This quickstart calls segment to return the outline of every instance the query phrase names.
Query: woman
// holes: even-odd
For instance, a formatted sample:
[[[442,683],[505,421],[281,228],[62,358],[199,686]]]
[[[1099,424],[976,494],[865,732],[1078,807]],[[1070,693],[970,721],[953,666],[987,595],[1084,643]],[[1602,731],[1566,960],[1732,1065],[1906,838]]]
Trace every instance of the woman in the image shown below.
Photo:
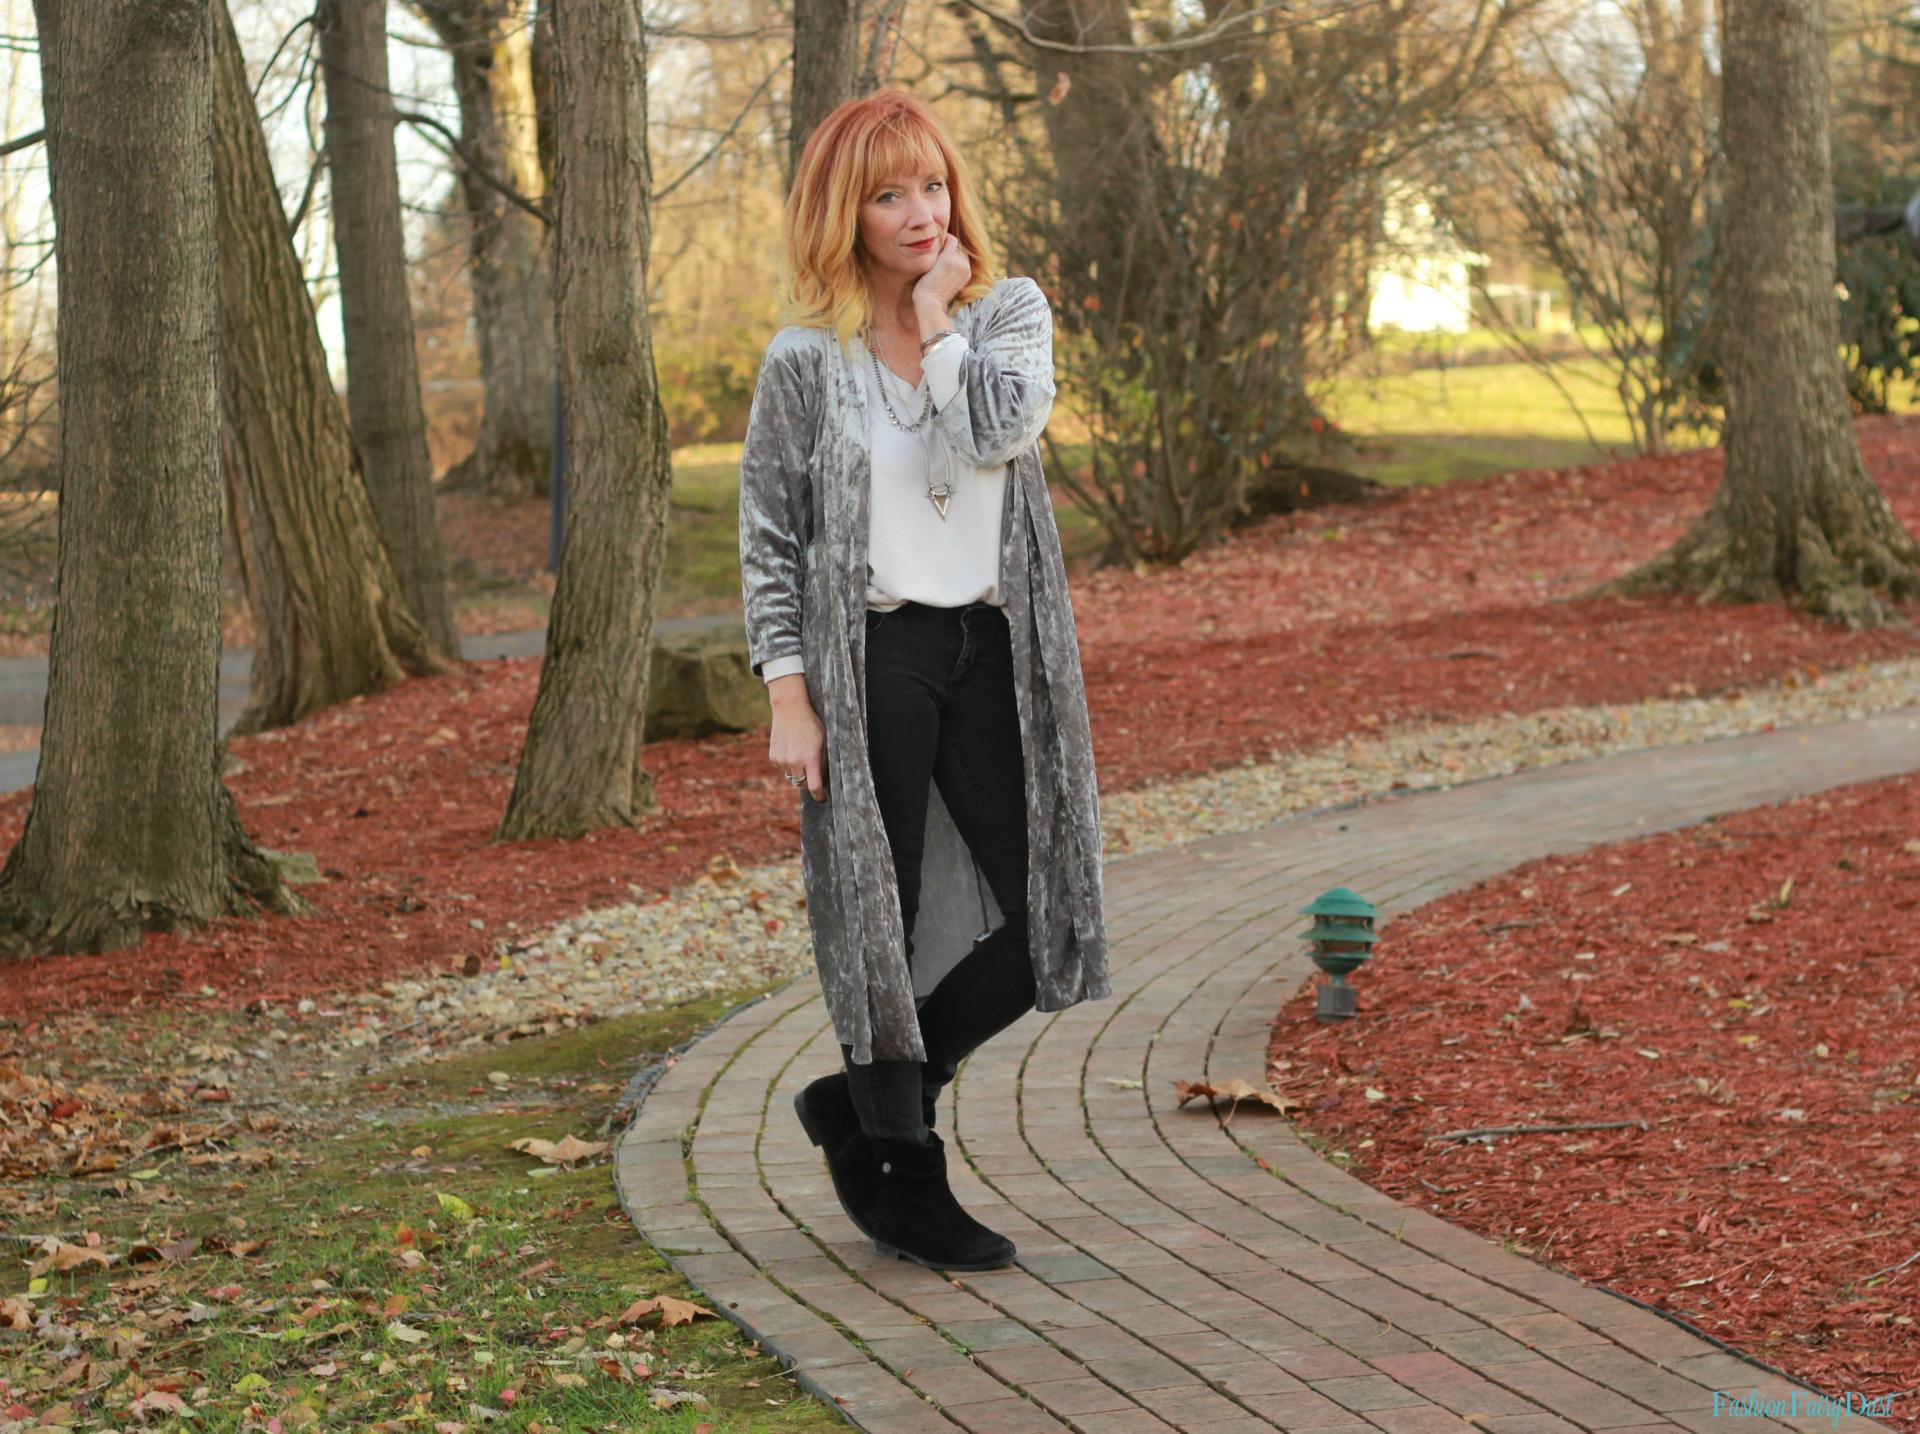
[[[948,1187],[934,1101],[967,1053],[1030,1010],[1053,1011],[1109,995],[1097,794],[1075,628],[1037,441],[1052,407],[1051,312],[1037,283],[986,272],[987,239],[952,139],[923,104],[895,90],[842,104],[814,129],[798,164],[785,216],[787,320],[762,359],[742,456],[739,548],[751,669],[767,681],[773,715],[769,759],[801,792],[803,867],[816,963],[845,1068],[806,1087],[794,1104],[810,1140],[822,1147],[842,1206],[881,1251],[947,1270],[993,1269],[1012,1260],[1013,1243],[965,1214]]]

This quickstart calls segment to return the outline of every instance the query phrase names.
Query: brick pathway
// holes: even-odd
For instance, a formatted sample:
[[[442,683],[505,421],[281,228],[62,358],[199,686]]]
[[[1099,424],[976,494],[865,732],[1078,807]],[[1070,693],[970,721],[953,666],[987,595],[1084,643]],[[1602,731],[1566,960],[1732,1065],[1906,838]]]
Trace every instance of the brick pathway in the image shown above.
[[[1034,1012],[972,1055],[957,1080],[955,1129],[943,1132],[958,1198],[1020,1246],[1016,1267],[952,1278],[878,1255],[839,1210],[821,1160],[792,1117],[792,1094],[838,1063],[838,1050],[811,974],[737,1010],[689,1047],[655,1082],[617,1150],[617,1180],[636,1225],[727,1315],[793,1367],[796,1379],[867,1430],[1114,1434],[1154,1430],[1313,1430],[1320,1434],[1574,1434],[1575,1430],[1866,1431],[1882,1424],[1806,1416],[1718,1423],[1713,1391],[1789,1398],[1797,1387],[1649,1313],[1378,1193],[1318,1157],[1270,1112],[1244,1107],[1229,1128],[1205,1108],[1174,1106],[1175,1079],[1262,1079],[1270,1018],[1310,974],[1297,910],[1326,885],[1348,883],[1392,915],[1524,861],[1920,766],[1920,708],[1881,717],[1570,764],[1324,814],[1110,863],[1106,881],[1114,997],[1049,1015]]]

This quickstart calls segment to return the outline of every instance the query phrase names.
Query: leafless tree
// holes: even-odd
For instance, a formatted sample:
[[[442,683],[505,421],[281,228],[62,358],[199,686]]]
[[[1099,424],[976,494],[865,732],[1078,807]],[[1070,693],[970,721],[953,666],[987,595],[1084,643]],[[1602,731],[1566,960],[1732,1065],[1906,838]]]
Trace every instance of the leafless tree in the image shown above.
[[[1464,127],[1428,171],[1437,210],[1468,247],[1489,251],[1514,228],[1525,248],[1558,272],[1581,322],[1600,333],[1596,354],[1612,374],[1638,451],[1664,453],[1676,428],[1713,420],[1699,402],[1702,375],[1714,362],[1712,345],[1701,328],[1712,247],[1712,215],[1719,197],[1718,78],[1708,65],[1707,0],[1630,0],[1603,16],[1576,4],[1515,40],[1507,82],[1479,95],[1480,122]]]
[[[360,457],[331,379],[311,300],[273,176],[265,138],[225,0],[214,4],[215,155],[219,202],[220,316],[226,469],[256,638],[250,695],[232,730],[238,734],[286,724],[353,696],[383,689],[409,675],[439,670],[441,664],[412,612],[380,538]]]
[[[793,60],[785,170],[786,187],[790,187],[802,148],[819,121],[845,100],[867,91],[861,85],[860,25],[862,0],[793,0]]]
[[[485,395],[481,435],[474,452],[449,472],[445,481],[453,487],[479,487],[506,498],[546,493],[549,480],[554,371],[553,309],[546,222],[514,198],[540,203],[548,189],[541,154],[532,26],[519,0],[413,0],[414,9],[430,24],[451,56],[461,124],[455,159],[467,213],[474,309]]]
[[[1318,414],[1309,387],[1352,325],[1333,299],[1354,264],[1355,234],[1377,234],[1378,182],[1442,136],[1467,97],[1490,80],[1500,38],[1542,0],[1419,0],[1399,6],[1358,6],[1334,0],[1289,9],[1248,0],[1207,0],[1204,18],[1190,24],[1165,13],[1142,19],[1119,0],[1027,0],[1016,22],[997,18],[1028,65],[1046,138],[1045,158],[1018,172],[1000,197],[1011,257],[1050,290],[1063,333],[1056,355],[1064,397],[1089,423],[1093,446],[1084,478],[1053,453],[1052,474],[1105,529],[1110,560],[1176,562],[1248,512],[1256,489],[1301,481],[1295,452]]]
[[[556,313],[568,462],[566,532],[538,689],[512,795],[499,832],[501,839],[578,835],[602,827],[631,823],[655,805],[652,778],[641,765],[654,610],[666,548],[671,466],[667,421],[658,391],[646,304],[652,192],[647,125],[647,42],[632,0],[554,0],[555,105]]]
[[[0,950],[17,954],[109,949],[132,944],[148,929],[184,929],[261,904],[288,911],[300,905],[244,830],[222,779],[218,728],[220,351],[214,150],[213,16],[210,0],[43,0],[36,6],[60,272],[58,334],[64,394],[59,579],[40,765],[25,829],[0,875]]]
[[[1830,164],[1828,42],[1824,0],[1726,0],[1723,107],[1729,183],[1722,232],[1727,256],[1711,301],[1725,314],[1726,411],[1723,480],[1710,506],[1668,552],[1600,589],[1627,593],[1679,589],[1709,600],[1751,602],[1791,597],[1807,610],[1860,626],[1898,621],[1892,602],[1920,599],[1920,549],[1865,471],[1852,426],[1841,359],[1834,288],[1835,226]]]
[[[389,87],[386,26],[387,0],[321,0],[317,15],[327,102],[327,151],[348,375],[348,409],[380,532],[409,606],[439,656],[450,661],[460,655],[446,583],[446,562],[435,511],[407,271],[394,138],[395,112]]]

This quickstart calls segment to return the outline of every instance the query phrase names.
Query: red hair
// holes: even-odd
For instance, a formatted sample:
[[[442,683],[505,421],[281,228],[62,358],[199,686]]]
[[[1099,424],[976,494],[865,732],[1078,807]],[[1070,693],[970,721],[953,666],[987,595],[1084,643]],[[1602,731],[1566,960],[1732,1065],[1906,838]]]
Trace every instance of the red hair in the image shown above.
[[[804,145],[785,207],[781,322],[834,329],[843,347],[873,318],[867,273],[869,261],[860,239],[860,207],[888,179],[924,168],[944,177],[950,201],[949,228],[972,263],[972,275],[953,300],[954,308],[987,294],[998,277],[990,266],[988,238],[975,201],[970,176],[948,130],[923,102],[899,89],[886,89],[841,104],[819,122]]]

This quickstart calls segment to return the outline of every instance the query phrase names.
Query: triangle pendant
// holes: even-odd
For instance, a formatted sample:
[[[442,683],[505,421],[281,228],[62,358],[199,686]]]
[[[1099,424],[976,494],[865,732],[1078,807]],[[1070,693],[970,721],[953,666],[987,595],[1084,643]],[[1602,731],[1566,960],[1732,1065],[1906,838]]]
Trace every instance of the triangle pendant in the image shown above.
[[[947,507],[950,496],[950,490],[944,489],[929,490],[928,496],[935,506],[939,514],[944,520],[947,516]]]

